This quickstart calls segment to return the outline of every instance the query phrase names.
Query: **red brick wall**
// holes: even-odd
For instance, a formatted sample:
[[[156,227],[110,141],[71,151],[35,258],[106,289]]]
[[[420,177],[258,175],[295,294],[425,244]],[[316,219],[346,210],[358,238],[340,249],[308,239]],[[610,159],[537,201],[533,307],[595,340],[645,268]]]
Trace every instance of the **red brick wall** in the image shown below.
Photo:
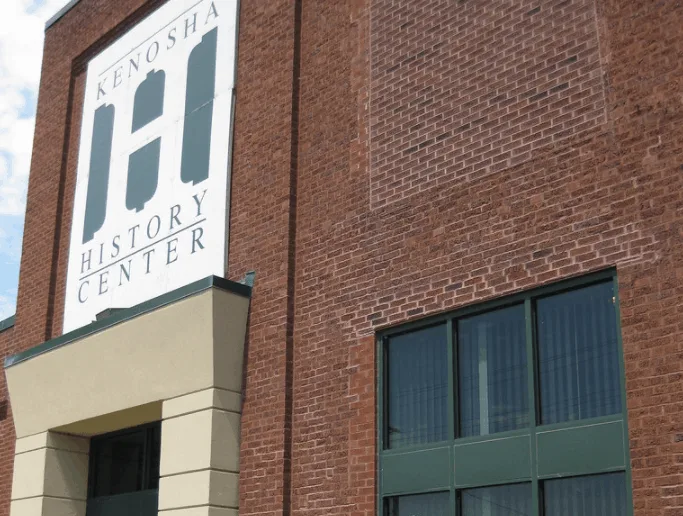
[[[594,0],[549,1],[537,0],[507,0],[455,2],[451,0],[396,2],[385,0],[372,3],[372,129],[371,206],[378,208],[419,192],[456,182],[462,184],[531,160],[539,150],[551,144],[562,145],[565,139],[600,125],[605,122],[605,96]]]
[[[300,119],[296,243],[292,481],[292,514],[349,515],[373,514],[375,494],[375,344],[372,335],[357,332],[359,320],[349,317],[363,301],[384,294],[373,290],[365,273],[374,264],[365,262],[363,226],[357,220],[367,216],[368,147],[367,143],[369,22],[368,1],[338,2],[303,2],[302,22]],[[354,271],[358,273],[356,278],[348,278]]]
[[[241,514],[375,514],[375,329],[589,271],[616,265],[619,275],[635,504],[637,516],[674,515],[683,511],[683,322],[683,94],[683,4],[676,0],[461,0],[455,1],[281,0],[241,3],[228,277],[239,280],[248,269],[257,271],[250,316],[242,430]],[[83,0],[48,32],[30,184],[16,328],[0,334],[0,347],[5,355],[32,346],[60,332],[83,82],[82,62],[144,3],[146,11],[159,2]],[[14,436],[8,421],[0,421],[0,516],[7,516]]]
[[[240,467],[240,514],[285,514],[289,492],[289,462],[287,448],[291,421],[291,354],[292,350],[288,275],[291,250],[289,235],[291,214],[290,197],[292,186],[292,136],[295,39],[295,4],[289,0],[274,0],[266,2],[241,2],[238,70],[232,177],[230,235],[228,272],[231,279],[240,279],[249,270],[256,271],[256,282],[251,302],[245,374],[245,400],[242,417]]]
[[[614,185],[610,191],[622,199],[613,201],[613,209],[626,213],[650,240],[651,259],[619,263],[622,325],[625,351],[634,494],[637,515],[673,515],[683,512],[683,406],[680,395],[683,385],[683,358],[681,313],[683,309],[683,213],[681,209],[683,197],[683,98],[680,87],[683,74],[683,4],[675,1],[648,1],[620,2],[611,0],[601,6],[608,43],[607,61],[609,65],[609,108],[614,166],[621,174],[622,185]]]
[[[11,494],[11,483],[12,477],[14,456],[15,434],[13,425],[5,375],[0,375],[0,514],[5,515],[9,515],[9,510]],[[13,327],[0,332],[0,351],[2,357],[9,355],[14,348],[15,331]]]
[[[683,404],[679,400],[683,382],[682,312],[683,158],[682,101],[683,4],[674,1],[538,0],[411,2],[304,2],[296,248],[292,512],[299,514],[371,514],[374,486],[372,336],[378,328],[602,268],[618,267],[627,378],[634,494],[637,515],[679,514],[683,507]],[[536,98],[522,94],[534,88],[537,94],[567,82],[568,87]],[[513,100],[505,106],[492,101],[502,95]],[[486,117],[479,127],[469,121]]]

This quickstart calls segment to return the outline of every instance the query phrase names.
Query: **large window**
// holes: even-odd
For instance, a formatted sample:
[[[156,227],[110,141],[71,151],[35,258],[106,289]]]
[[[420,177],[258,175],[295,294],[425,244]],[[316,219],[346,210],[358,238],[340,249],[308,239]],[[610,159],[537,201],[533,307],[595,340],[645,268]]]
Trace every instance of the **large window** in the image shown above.
[[[631,514],[629,466],[615,274],[611,271],[566,282],[385,332],[379,336],[380,354],[380,490],[385,515],[534,516],[625,516]]]

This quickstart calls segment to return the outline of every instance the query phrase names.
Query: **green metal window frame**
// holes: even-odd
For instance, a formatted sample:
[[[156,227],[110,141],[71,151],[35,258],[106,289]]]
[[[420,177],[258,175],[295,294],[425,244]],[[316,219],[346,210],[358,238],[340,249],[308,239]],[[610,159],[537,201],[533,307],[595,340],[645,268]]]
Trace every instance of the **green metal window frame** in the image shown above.
[[[627,516],[633,516],[632,485],[628,433],[623,347],[621,330],[617,274],[614,268],[580,277],[573,278],[497,299],[379,331],[376,335],[377,355],[377,431],[378,459],[377,484],[378,516],[385,516],[385,500],[400,496],[438,492],[450,492],[451,514],[456,515],[458,493],[464,489],[530,482],[532,489],[532,516],[540,516],[542,499],[539,487],[544,480],[618,472],[624,472],[627,497]],[[549,425],[540,425],[537,402],[539,397],[536,332],[533,305],[536,299],[611,281],[613,286],[621,389],[621,414]],[[525,304],[525,314],[530,427],[524,429],[473,437],[455,438],[457,402],[455,384],[456,367],[454,325],[462,318],[521,303]],[[388,338],[440,323],[446,323],[448,344],[448,441],[395,449],[385,449],[385,423],[387,406],[385,361]],[[500,461],[501,455],[509,460]]]

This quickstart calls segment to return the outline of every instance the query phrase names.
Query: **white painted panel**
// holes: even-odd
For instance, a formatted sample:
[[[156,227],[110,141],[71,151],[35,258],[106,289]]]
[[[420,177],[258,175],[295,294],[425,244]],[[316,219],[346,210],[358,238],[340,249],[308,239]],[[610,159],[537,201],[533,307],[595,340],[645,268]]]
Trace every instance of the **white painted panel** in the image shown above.
[[[97,55],[88,64],[70,245],[64,319],[64,333],[92,322],[97,314],[109,308],[130,307],[212,274],[222,276],[226,267],[230,162],[236,60],[238,0],[170,0]],[[208,177],[187,182],[180,176],[183,153],[192,160],[203,153],[189,152],[183,142],[187,127],[187,137],[202,133],[192,128],[186,106],[190,54],[204,41],[204,49],[215,31],[215,82],[206,111],[211,113],[210,150],[205,153],[208,157]],[[135,131],[133,126],[136,91],[147,77],[158,82],[162,74],[163,112]],[[129,156],[160,137],[158,167],[145,166],[129,177]],[[110,152],[103,151],[107,146],[92,144],[97,109],[111,123]],[[202,88],[214,74],[190,74]],[[137,177],[157,177],[143,184],[155,188],[133,188]],[[155,102],[141,102],[136,109],[148,107]],[[89,183],[101,185],[97,191],[89,190]],[[160,100],[161,94],[143,97]],[[99,159],[94,167],[90,162],[93,156]],[[108,165],[108,174],[100,172]]]

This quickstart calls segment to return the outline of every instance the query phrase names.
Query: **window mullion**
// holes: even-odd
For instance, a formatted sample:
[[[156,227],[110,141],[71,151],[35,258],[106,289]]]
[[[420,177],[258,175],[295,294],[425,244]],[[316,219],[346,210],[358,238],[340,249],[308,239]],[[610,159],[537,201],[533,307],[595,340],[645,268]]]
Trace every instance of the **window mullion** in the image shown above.
[[[458,396],[458,383],[456,380],[456,372],[458,371],[457,356],[457,336],[456,323],[455,319],[449,319],[447,323],[448,361],[448,405],[449,409],[448,414],[448,436],[451,441],[457,438],[458,419],[459,415]],[[455,475],[453,470],[454,464],[450,463],[450,514],[454,515],[458,514],[458,509],[456,505]]]
[[[380,426],[380,450],[388,449],[388,420],[387,416],[388,408],[388,395],[389,391],[388,374],[388,363],[387,365],[388,358],[387,347],[389,339],[385,335],[380,341],[381,365],[379,373],[380,377],[380,384],[382,388],[380,399],[379,416],[381,425]]]
[[[459,400],[458,395],[458,384],[456,376],[458,370],[457,357],[457,331],[455,327],[455,320],[452,319],[448,321],[447,330],[448,353],[447,357],[449,366],[448,373],[448,405],[449,409],[448,416],[448,433],[450,441],[458,437],[458,421],[459,413],[458,404]]]
[[[625,361],[622,336],[621,325],[618,278],[615,273],[612,278],[613,290],[613,297],[614,315],[616,322],[619,366],[619,385],[621,392],[621,397],[624,438],[626,458],[625,459],[626,465],[625,474],[627,501],[627,512],[626,516],[633,516],[634,511],[633,502],[632,473],[631,468],[629,444],[629,436],[626,385],[625,368]]]
[[[384,336],[377,339],[377,346],[376,350],[378,359],[377,374],[377,427],[378,450],[380,455],[376,465],[377,491],[377,502],[376,506],[377,512],[377,516],[385,516],[390,513],[389,500],[384,499],[381,487],[382,485],[382,452],[384,451],[387,419],[385,414],[386,408],[386,400],[388,389],[385,374],[386,368],[386,347],[387,337]]]
[[[535,379],[536,369],[536,361],[532,299],[528,297],[524,301],[526,340],[527,364],[528,400],[529,408],[530,449],[531,453],[530,461],[531,465],[532,508],[532,512],[531,516],[539,516],[539,511],[540,507],[537,463],[536,436],[537,411],[536,406],[536,383]]]

